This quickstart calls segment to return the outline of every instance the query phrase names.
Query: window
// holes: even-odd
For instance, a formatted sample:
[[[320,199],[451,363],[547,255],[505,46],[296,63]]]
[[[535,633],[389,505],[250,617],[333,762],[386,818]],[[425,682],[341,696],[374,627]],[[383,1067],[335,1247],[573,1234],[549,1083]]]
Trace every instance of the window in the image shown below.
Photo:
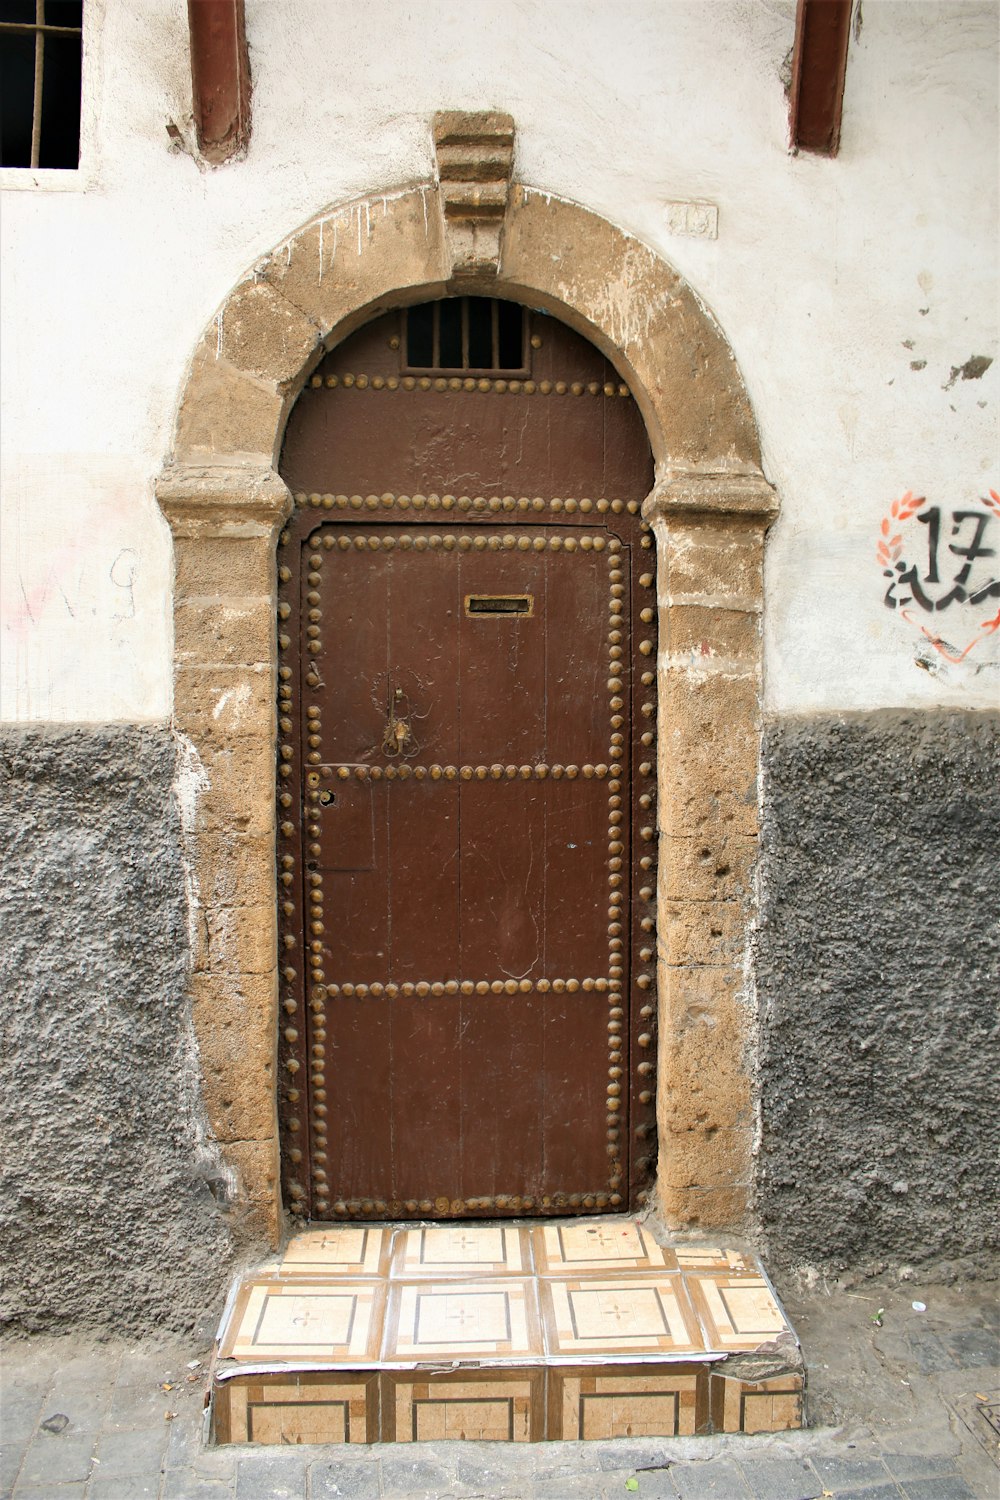
[[[524,308],[517,303],[479,297],[461,297],[423,304],[408,309],[404,316],[404,368],[415,372],[444,371],[481,375],[528,373],[527,316]]]
[[[0,167],[75,170],[79,165],[82,38],[82,0],[0,0]]]

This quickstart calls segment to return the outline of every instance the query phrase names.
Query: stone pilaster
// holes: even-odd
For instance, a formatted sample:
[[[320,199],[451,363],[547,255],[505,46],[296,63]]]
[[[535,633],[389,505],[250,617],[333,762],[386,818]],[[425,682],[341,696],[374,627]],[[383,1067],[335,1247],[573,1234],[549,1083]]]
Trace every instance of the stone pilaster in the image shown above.
[[[657,537],[659,612],[659,907],[658,1198],[663,1217],[674,1227],[731,1227],[745,1220],[751,1184],[751,1154],[755,1105],[749,1049],[752,1017],[744,985],[744,955],[753,912],[753,869],[757,853],[764,533],[775,512],[775,495],[761,476],[689,475],[659,483],[643,507]]]
[[[277,974],[274,757],[277,655],[275,619],[275,536],[292,503],[285,485],[273,470],[236,464],[169,468],[157,483],[157,499],[172,529],[174,542],[174,727],[194,751],[195,804],[188,809],[185,837],[196,936],[193,1008],[206,1108],[212,1132],[239,1178],[246,1236],[278,1234],[278,1146],[275,1097]]]

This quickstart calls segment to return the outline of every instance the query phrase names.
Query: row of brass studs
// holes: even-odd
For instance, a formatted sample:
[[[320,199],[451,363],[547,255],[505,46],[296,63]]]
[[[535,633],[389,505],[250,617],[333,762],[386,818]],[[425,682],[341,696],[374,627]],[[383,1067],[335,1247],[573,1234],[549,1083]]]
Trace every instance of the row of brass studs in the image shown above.
[[[515,780],[576,779],[581,776],[587,779],[601,779],[620,774],[621,766],[600,764],[583,766],[539,763],[534,765],[462,765],[370,766],[351,763],[322,768],[342,780],[353,779],[363,781],[424,779],[456,781]]]
[[[616,1207],[622,1204],[623,1166],[619,1112],[621,1108],[621,1079],[623,1074],[622,1029],[624,1011],[622,1003],[623,947],[621,916],[623,897],[622,857],[625,847],[622,837],[621,764],[625,757],[624,728],[624,616],[623,612],[624,578],[620,543],[616,538],[608,556],[609,607],[608,612],[608,681],[610,724],[610,758],[618,774],[608,780],[608,878],[609,894],[608,917],[608,1054],[606,1096],[606,1146],[609,1162],[610,1205]]]
[[[563,978],[531,980],[460,980],[406,982],[325,984],[325,995],[332,997],[380,998],[441,996],[503,994],[554,993],[605,992],[610,987],[608,978]]]
[[[312,1076],[310,1082],[310,1126],[313,1149],[311,1166],[318,1207],[322,1201],[324,1211],[328,1206],[328,1199],[324,1198],[326,1174],[325,1168],[317,1158],[327,1154],[327,1093],[325,1072],[326,1012],[322,997],[318,992],[323,983],[322,953],[321,949],[312,965],[310,996],[311,1022],[309,1035]],[[323,941],[325,930],[323,903],[323,874],[311,869],[306,875],[308,910],[306,914],[310,941]],[[306,707],[306,731],[309,759],[321,751],[321,711],[318,704],[310,703]],[[320,835],[318,797],[314,794],[307,799],[307,835],[318,842]],[[310,620],[315,612],[318,627],[318,595],[316,606],[310,610]]]
[[[292,963],[296,941],[294,935],[286,931],[283,936],[280,978],[284,983],[281,990],[282,1038],[286,1048],[281,1086],[284,1092],[284,1123],[292,1139],[288,1149],[289,1162],[295,1167],[301,1165],[304,1155],[299,1139],[302,1129],[301,1107],[303,1099],[298,1077],[300,1065],[297,1055],[301,1022],[299,1001],[294,987],[298,972]],[[288,921],[294,914],[295,859],[286,842],[278,861],[279,899],[283,916]],[[293,680],[291,668],[283,665],[279,670],[278,698],[279,734],[291,737],[294,723]],[[293,839],[296,827],[289,817],[295,800],[286,786],[280,785],[278,796],[280,824],[279,831],[287,842]],[[289,737],[279,739],[279,776],[282,782],[288,781],[293,773],[294,748]],[[305,1190],[297,1179],[287,1182],[290,1212],[300,1216],[305,1213]],[[286,566],[279,570],[280,582],[287,583],[292,575]]]
[[[549,539],[505,536],[499,539],[481,536],[461,537],[436,535],[412,537],[405,534],[397,537],[313,537],[309,543],[314,547],[366,550],[390,549],[397,545],[403,550],[480,550],[513,550],[542,552],[547,549],[573,551],[577,549],[603,551],[606,545],[604,537]],[[548,508],[574,513],[575,509],[637,513],[640,502],[572,500],[552,500]],[[516,509],[540,506],[544,508],[545,502],[520,500],[508,506],[513,497],[495,498],[482,504],[484,509],[503,509]],[[336,496],[312,496],[307,498],[310,505],[331,507]],[[639,546],[648,550],[654,546],[647,523],[642,522],[643,533]],[[279,546],[284,547],[290,541],[290,532],[286,529],[279,534]],[[386,497],[367,497],[365,505],[386,503]],[[447,510],[450,497],[444,497],[440,506]],[[434,509],[435,497],[428,497],[429,508]],[[477,507],[480,502],[469,501],[465,508]],[[361,501],[361,497],[351,497],[352,502]],[[460,509],[464,501],[455,501]],[[300,495],[299,500],[305,503],[306,497]]]
[[[328,1098],[325,1072],[326,1014],[323,996],[323,946],[325,925],[322,908],[323,879],[321,873],[313,871],[308,876],[310,907],[309,930],[309,1003],[311,1014],[310,1047],[310,1123],[312,1139],[311,1167],[316,1210],[322,1214],[330,1207],[325,1164],[328,1148]],[[313,551],[308,560],[306,604],[307,608],[306,643],[308,652],[315,654],[321,643],[319,587],[322,575],[317,571],[323,555]],[[313,860],[321,854],[320,794],[311,790],[306,797],[307,852]],[[308,745],[307,759],[311,764],[321,753],[320,706],[310,703],[306,709]],[[306,680],[308,687],[319,687],[315,662],[310,660]]]
[[[655,697],[643,702],[640,708],[640,715],[647,720],[655,720],[656,708]],[[651,729],[647,728],[640,733],[640,743],[645,750],[651,748],[655,742],[655,732]],[[655,581],[653,573],[645,572],[639,576],[639,585],[645,589],[652,589]],[[651,670],[644,670],[640,677],[641,684],[646,688],[655,685],[655,673]],[[643,830],[643,838],[648,831],[651,839],[652,830]],[[641,542],[646,543],[647,538],[643,537]]]
[[[514,1194],[450,1199],[446,1197],[418,1200],[398,1200],[364,1199],[338,1200],[333,1203],[333,1212],[340,1217],[366,1216],[390,1216],[397,1219],[403,1216],[410,1218],[437,1216],[458,1217],[468,1213],[484,1212],[535,1212],[544,1214],[566,1210],[590,1210],[616,1206],[621,1200],[619,1195],[602,1191],[591,1193],[556,1193],[537,1197]]]
[[[380,551],[451,552],[513,551],[538,553],[563,551],[602,552],[608,543],[603,536],[573,535],[546,537],[508,534],[501,536],[487,532],[469,536],[458,536],[433,532],[414,536],[404,532],[400,535],[387,534],[326,537],[312,541],[314,546],[322,545],[327,550],[370,552]]]
[[[634,975],[641,1002],[638,1018],[641,1028],[637,1037],[639,1052],[647,1052],[654,1044],[655,1010],[648,993],[653,987],[653,976],[647,969]],[[655,931],[655,892],[650,885],[640,887],[639,898],[644,908],[639,920],[640,931],[647,940]],[[639,1083],[638,1102],[647,1108],[652,1105],[655,1062],[643,1057],[637,1066]],[[640,774],[652,788],[639,794],[637,811],[648,817],[654,805],[655,766],[652,760],[644,760],[639,767]],[[636,1140],[645,1141],[656,1128],[652,1121],[642,1120],[633,1128]],[[656,707],[655,695],[651,694],[641,705],[640,712],[646,720],[655,722]],[[640,869],[646,876],[655,869],[655,853],[645,852],[637,861]],[[640,608],[638,621],[648,627],[656,623],[655,607],[651,605]],[[651,845],[655,839],[655,825],[651,823],[640,826],[639,834],[642,844]],[[655,653],[655,640],[650,636],[639,641],[639,653],[649,659]],[[640,683],[645,688],[655,690],[655,671],[647,667],[641,672]],[[639,960],[643,965],[652,964],[655,958],[654,947],[650,945],[639,948]],[[652,589],[656,580],[649,572],[640,575],[639,582],[642,589]],[[640,737],[644,749],[654,744],[654,733],[647,728]],[[647,1202],[649,1193],[644,1189],[635,1195],[639,1206]],[[652,540],[643,535],[641,545]]]
[[[641,501],[614,499],[520,497],[506,496],[477,497],[429,494],[409,496],[389,493],[361,495],[307,493],[301,492],[294,495],[295,503],[300,509],[353,510],[437,511],[484,514],[543,512],[548,510],[555,514],[622,514],[637,515],[641,507]]]
[[[631,392],[625,383],[565,381],[504,379],[489,379],[485,377],[372,376],[347,372],[341,375],[313,375],[309,381],[312,388],[375,390],[434,391],[457,391],[504,394],[583,395],[630,398]]]

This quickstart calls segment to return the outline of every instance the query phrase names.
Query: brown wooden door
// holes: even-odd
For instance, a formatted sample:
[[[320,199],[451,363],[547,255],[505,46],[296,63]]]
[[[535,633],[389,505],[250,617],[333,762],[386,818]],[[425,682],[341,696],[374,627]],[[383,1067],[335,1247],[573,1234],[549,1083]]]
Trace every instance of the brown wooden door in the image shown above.
[[[286,1179],[292,1206],[318,1217],[466,1216],[612,1209],[631,1202],[648,1169],[652,1076],[652,732],[641,705],[651,703],[652,554],[625,499],[566,499],[420,496],[421,504],[384,490],[366,497],[305,495],[282,548],[283,614],[299,628],[285,643],[279,797],[294,816],[282,823],[284,983],[282,1054]],[[641,700],[636,734],[631,729],[635,690]],[[634,640],[632,610],[644,617]]]

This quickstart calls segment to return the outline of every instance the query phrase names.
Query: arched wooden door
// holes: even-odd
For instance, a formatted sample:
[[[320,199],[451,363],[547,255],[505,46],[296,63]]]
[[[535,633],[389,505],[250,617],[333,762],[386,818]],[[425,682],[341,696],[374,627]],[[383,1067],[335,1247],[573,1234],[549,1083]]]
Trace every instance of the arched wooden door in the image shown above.
[[[638,510],[652,483],[652,458],[640,415],[615,370],[592,346],[554,319],[496,299],[456,298],[386,314],[325,357],[292,411],[280,468],[297,502],[280,544],[279,873],[281,940],[280,1104],[286,1201],[295,1213],[321,1219],[529,1215],[614,1210],[634,1203],[651,1170],[654,1147],[655,639],[654,551]]]

